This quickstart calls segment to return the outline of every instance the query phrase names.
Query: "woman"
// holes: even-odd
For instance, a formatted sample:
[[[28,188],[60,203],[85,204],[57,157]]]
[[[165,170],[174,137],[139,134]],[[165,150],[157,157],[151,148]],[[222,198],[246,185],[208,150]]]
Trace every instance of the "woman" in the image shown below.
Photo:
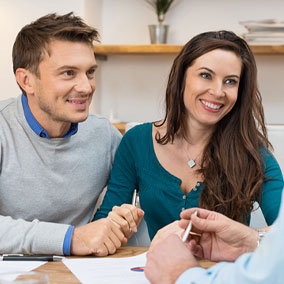
[[[166,113],[163,121],[136,126],[125,134],[116,155],[107,192],[100,210],[96,214],[95,219],[106,217],[111,210],[109,217],[121,227],[127,237],[131,236],[131,231],[136,231],[136,225],[140,222],[143,212],[130,205],[132,193],[136,187],[139,191],[141,208],[145,211],[145,218],[151,240],[159,229],[172,222],[179,219],[179,215],[182,210],[196,206],[219,212],[243,223],[248,223],[254,202],[258,200],[268,225],[272,224],[278,214],[283,186],[283,178],[278,164],[268,149],[271,146],[267,138],[261,97],[257,87],[257,71],[254,57],[249,47],[245,41],[231,32],[225,31],[203,33],[195,37],[186,44],[175,60],[170,73],[166,93]]]

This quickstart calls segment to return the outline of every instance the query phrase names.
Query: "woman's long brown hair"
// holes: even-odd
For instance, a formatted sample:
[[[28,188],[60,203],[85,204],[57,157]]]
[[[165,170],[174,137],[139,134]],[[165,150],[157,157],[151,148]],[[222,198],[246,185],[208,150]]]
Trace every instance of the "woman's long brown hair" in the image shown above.
[[[160,127],[166,122],[167,133],[162,137],[158,132],[155,138],[158,143],[163,144],[172,143],[177,135],[185,137],[187,132],[186,125],[187,115],[183,97],[187,69],[192,65],[197,58],[210,51],[217,49],[232,51],[241,59],[242,67],[237,101],[233,108],[218,124],[207,145],[204,150],[200,172],[204,178],[204,188],[201,194],[199,202],[200,207],[219,212],[235,220],[246,223],[247,218],[252,210],[254,201],[261,201],[261,191],[264,178],[264,164],[260,152],[260,148],[268,149],[271,145],[268,140],[264,119],[264,114],[261,96],[257,87],[257,69],[253,54],[246,42],[232,32],[224,31],[202,33],[196,36],[187,43],[174,61],[169,77],[166,93],[166,110],[165,117],[161,123],[155,123],[155,127]]]

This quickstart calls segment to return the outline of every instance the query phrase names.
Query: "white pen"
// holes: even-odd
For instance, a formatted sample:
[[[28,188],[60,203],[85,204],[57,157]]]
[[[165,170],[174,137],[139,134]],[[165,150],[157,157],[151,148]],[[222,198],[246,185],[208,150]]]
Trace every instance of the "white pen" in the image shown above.
[[[189,235],[192,228],[192,221],[190,220],[186,229],[182,238],[182,242],[186,242],[187,239]],[[197,211],[197,210],[193,213],[196,217],[198,212]]]
[[[132,200],[131,204],[136,207],[137,195],[137,189],[134,189],[133,193]],[[129,231],[132,232],[132,229],[130,228],[129,227]]]
[[[137,189],[136,189],[133,191],[132,202],[131,204],[134,206],[136,206],[137,193]]]

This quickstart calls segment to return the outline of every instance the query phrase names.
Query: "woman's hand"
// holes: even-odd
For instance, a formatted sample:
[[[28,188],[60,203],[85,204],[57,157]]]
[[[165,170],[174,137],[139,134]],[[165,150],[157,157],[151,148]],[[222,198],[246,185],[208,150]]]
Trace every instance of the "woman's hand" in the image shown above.
[[[141,209],[129,204],[124,204],[120,206],[115,206],[113,207],[111,212],[109,212],[108,217],[111,221],[113,221],[116,225],[120,227],[121,230],[124,234],[127,239],[129,239],[133,234],[133,233],[137,232],[138,225],[139,225],[144,215],[144,211]]]

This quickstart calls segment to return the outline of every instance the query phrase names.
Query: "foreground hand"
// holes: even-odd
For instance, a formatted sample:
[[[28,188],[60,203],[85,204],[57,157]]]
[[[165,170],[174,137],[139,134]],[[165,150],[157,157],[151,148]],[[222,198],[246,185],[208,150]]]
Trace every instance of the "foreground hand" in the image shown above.
[[[154,284],[158,283],[169,284],[175,283],[179,276],[186,270],[193,267],[199,266],[196,260],[190,251],[186,244],[183,243],[180,238],[176,235],[171,235],[151,248],[147,254],[147,261],[144,272],[149,281]]]
[[[151,248],[155,246],[158,243],[162,241],[168,237],[170,235],[174,234],[178,236],[179,237],[181,237],[184,231],[179,225],[179,221],[175,221],[162,228],[157,232],[152,241],[150,246]]]
[[[199,208],[192,208],[181,212],[181,217],[180,226],[185,229],[188,223],[188,219],[191,218],[193,226],[193,231],[201,235],[202,237],[190,236],[189,246],[194,255],[213,261],[233,261],[243,253],[252,251],[257,247],[258,234],[255,230],[238,222],[234,221],[227,217],[219,213]],[[196,210],[198,211],[198,217],[191,214]]]
[[[111,220],[116,224],[118,225],[118,226],[124,234],[127,239],[129,239],[133,234],[133,233],[137,232],[138,225],[139,225],[144,215],[144,211],[141,209],[129,204],[124,204],[120,206],[115,206],[113,207],[111,212],[109,212],[108,217]]]
[[[110,220],[104,218],[88,224],[78,227],[74,229],[73,235],[71,243],[71,255],[89,255],[104,256],[115,253],[117,248],[127,241],[123,234],[117,226]]]

